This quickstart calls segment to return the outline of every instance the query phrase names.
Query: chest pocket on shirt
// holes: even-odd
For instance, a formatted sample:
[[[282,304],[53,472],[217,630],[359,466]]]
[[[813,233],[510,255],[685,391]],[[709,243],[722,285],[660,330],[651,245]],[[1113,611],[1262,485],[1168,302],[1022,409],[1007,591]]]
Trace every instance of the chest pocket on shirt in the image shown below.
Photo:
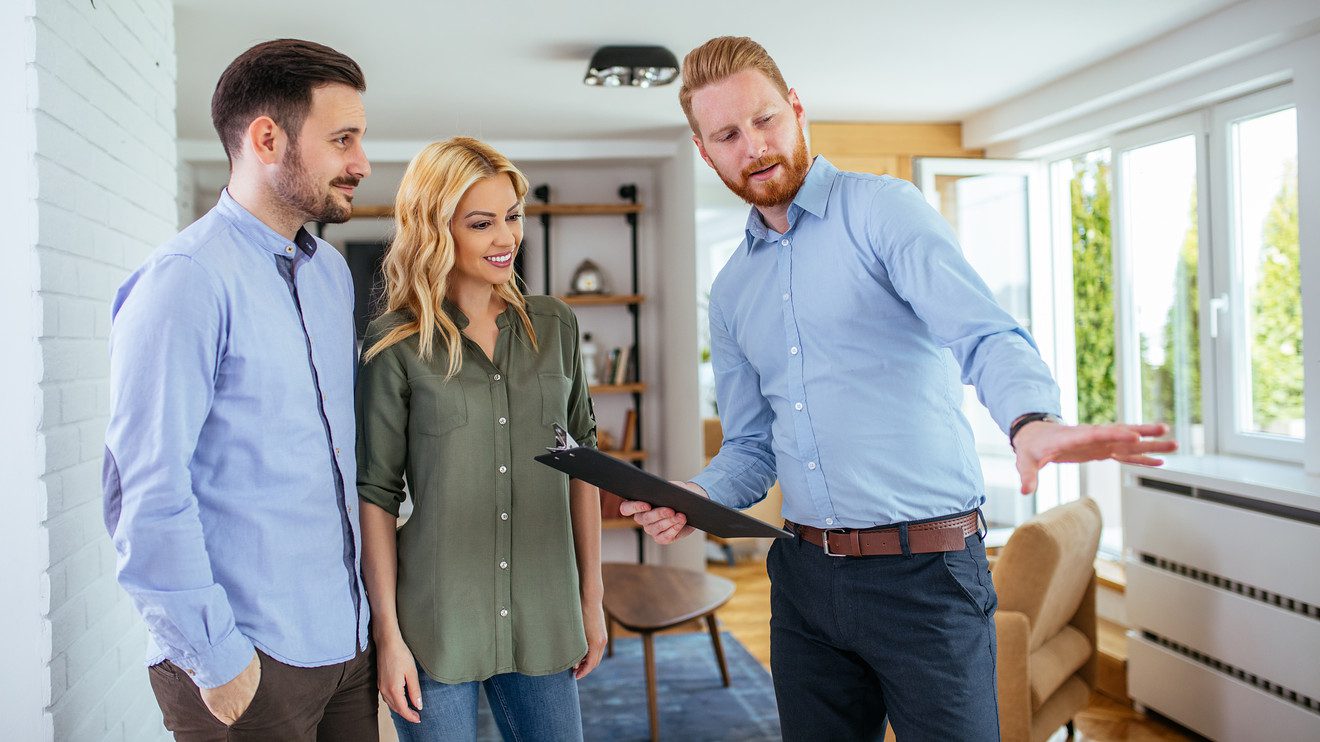
[[[409,426],[420,434],[431,436],[442,436],[467,424],[468,418],[466,399],[462,386],[457,380],[445,381],[442,376],[414,379],[409,414]]]
[[[568,412],[567,408],[569,395],[572,381],[558,372],[540,373],[539,378],[542,396],[542,423],[546,425],[557,423],[568,428]]]

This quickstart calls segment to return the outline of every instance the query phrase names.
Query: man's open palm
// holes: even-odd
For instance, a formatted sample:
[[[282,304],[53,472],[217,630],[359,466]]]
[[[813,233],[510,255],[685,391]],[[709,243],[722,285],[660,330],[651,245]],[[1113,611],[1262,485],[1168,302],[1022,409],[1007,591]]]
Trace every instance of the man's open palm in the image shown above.
[[[1022,481],[1021,492],[1025,495],[1036,491],[1038,472],[1048,463],[1076,463],[1108,459],[1113,459],[1123,463],[1156,466],[1164,463],[1148,454],[1171,453],[1177,449],[1177,441],[1156,439],[1168,433],[1168,427],[1160,423],[1131,425],[1123,424],[1083,425],[1072,426],[1040,421],[1026,424],[1015,436],[1016,464]]]

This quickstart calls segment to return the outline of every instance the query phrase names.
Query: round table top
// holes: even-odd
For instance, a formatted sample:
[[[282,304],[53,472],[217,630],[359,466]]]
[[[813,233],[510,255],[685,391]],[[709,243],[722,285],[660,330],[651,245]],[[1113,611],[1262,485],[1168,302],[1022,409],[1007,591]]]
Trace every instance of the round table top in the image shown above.
[[[734,592],[734,583],[725,578],[696,571],[656,565],[613,563],[603,563],[602,568],[604,593],[603,602],[605,611],[616,621],[631,631],[647,632],[667,628],[709,614],[727,602]]]

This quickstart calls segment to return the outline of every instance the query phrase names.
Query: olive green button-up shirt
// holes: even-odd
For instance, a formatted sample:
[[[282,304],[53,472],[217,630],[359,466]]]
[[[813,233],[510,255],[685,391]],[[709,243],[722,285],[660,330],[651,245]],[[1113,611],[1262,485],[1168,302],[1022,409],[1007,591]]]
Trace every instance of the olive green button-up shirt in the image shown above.
[[[448,354],[440,341],[430,361],[419,360],[416,335],[392,346],[361,366],[357,386],[359,497],[396,515],[405,497],[405,476],[415,510],[398,532],[397,608],[402,636],[427,675],[446,684],[479,680],[501,673],[550,674],[572,667],[587,651],[581,609],[567,476],[532,459],[554,445],[553,423],[560,423],[582,446],[595,446],[595,420],[580,359],[578,321],[566,304],[550,296],[528,296],[527,308],[540,348],[534,351],[515,309],[509,308],[496,319],[499,330],[493,362],[472,339],[462,338],[462,370],[447,380]],[[400,320],[387,314],[369,326],[366,347]],[[444,307],[461,330],[469,320],[448,302]]]

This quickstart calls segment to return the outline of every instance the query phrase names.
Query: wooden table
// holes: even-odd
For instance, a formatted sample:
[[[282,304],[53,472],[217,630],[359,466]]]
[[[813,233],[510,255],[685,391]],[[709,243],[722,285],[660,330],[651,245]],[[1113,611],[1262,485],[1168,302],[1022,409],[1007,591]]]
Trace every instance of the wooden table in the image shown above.
[[[653,633],[696,619],[704,618],[710,634],[723,685],[728,688],[730,680],[714,612],[728,601],[734,590],[734,584],[725,578],[694,571],[656,565],[605,563],[602,567],[604,590],[603,601],[609,636],[608,655],[613,656],[613,627],[616,622],[623,627],[640,635],[643,643],[647,690],[650,737],[653,742],[659,739],[659,725],[653,643]]]

